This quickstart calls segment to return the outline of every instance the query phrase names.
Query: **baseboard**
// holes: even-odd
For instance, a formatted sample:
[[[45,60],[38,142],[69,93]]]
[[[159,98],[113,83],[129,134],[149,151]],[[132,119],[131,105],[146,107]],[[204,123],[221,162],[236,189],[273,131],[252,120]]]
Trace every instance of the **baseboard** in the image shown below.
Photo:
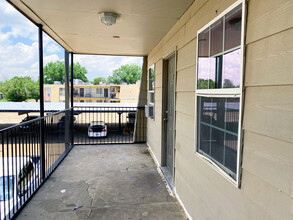
[[[188,219],[188,220],[192,220],[192,218],[188,212],[182,201],[176,191],[176,187],[172,188],[169,184],[168,181],[164,175],[161,169],[161,167],[154,153],[148,143],[146,143],[148,147],[148,150],[157,167],[158,172],[162,178],[163,178],[166,183],[166,187],[168,191],[171,196],[176,198],[180,205],[182,207],[185,214]]]
[[[193,220],[189,213],[188,212],[185,206],[184,205],[184,204],[177,193],[176,188],[175,186],[174,188],[174,193],[176,198],[183,209],[187,218],[189,219],[187,220]]]

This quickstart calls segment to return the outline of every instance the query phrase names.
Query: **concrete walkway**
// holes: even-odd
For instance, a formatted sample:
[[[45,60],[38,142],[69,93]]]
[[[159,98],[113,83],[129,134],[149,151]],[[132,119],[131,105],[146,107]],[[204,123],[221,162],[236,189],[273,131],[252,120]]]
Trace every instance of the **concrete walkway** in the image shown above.
[[[170,196],[162,179],[158,173],[155,165],[147,150],[146,145],[106,145],[94,146],[89,145],[87,146],[75,146],[66,158],[19,215],[17,219],[60,219],[64,220],[71,219],[126,220],[143,220],[147,219],[154,220],[180,220],[185,219],[183,212],[176,199]]]

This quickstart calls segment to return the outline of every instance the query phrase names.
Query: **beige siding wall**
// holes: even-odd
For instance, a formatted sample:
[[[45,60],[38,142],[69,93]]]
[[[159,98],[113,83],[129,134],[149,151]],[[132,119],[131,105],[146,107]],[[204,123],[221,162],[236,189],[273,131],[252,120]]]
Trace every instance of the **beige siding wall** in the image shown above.
[[[192,5],[148,56],[148,67],[156,63],[155,76],[155,119],[148,119],[147,141],[159,162],[161,162],[162,98],[162,59],[177,49],[177,75],[176,92],[175,183],[176,191],[190,215],[195,219],[293,219],[293,76],[293,0],[247,0],[247,25],[245,46],[246,50],[244,81],[245,88],[244,99],[245,100],[242,126],[244,130],[242,175],[241,187],[237,188],[225,178],[211,165],[205,162],[194,153],[195,149],[194,139],[195,129],[194,121],[196,104],[195,98],[196,56],[196,35],[197,31],[234,3],[236,0],[196,0]]]
[[[154,153],[159,163],[161,163],[161,144],[162,126],[161,121],[162,123],[162,59],[160,59],[155,62],[155,111],[154,109],[155,115],[154,119],[148,118],[147,121],[147,142],[149,146],[152,146],[153,153]],[[147,84],[147,88],[149,88],[149,84]],[[149,65],[150,66],[153,64]]]
[[[138,101],[138,97],[139,93],[140,85],[121,85],[120,88],[120,102],[123,103],[137,103]]]

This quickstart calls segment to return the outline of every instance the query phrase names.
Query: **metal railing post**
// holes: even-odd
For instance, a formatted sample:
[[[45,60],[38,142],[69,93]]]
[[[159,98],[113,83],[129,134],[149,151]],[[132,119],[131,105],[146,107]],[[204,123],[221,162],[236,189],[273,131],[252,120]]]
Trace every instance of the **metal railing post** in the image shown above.
[[[44,80],[43,73],[43,31],[42,24],[39,24],[38,26],[39,40],[39,81],[40,89],[39,87],[40,93],[40,117],[43,117],[44,115],[44,85],[43,78]],[[41,168],[41,179],[44,180],[45,178],[45,171],[46,173],[45,166],[45,149],[44,130],[44,120],[41,120],[40,127],[40,148]]]

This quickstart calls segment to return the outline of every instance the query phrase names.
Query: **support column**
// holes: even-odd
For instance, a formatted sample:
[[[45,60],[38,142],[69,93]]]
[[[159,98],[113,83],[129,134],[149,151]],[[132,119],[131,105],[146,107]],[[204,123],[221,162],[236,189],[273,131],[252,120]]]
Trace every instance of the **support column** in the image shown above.
[[[65,50],[65,86],[65,109],[68,109],[69,107],[69,53]],[[67,110],[65,114],[66,119],[65,120],[65,146],[67,147],[69,146],[71,141],[70,134],[72,135],[70,127],[70,117],[71,119],[70,115],[71,115],[69,111]]]
[[[71,112],[71,118],[70,123],[71,121],[70,125],[71,129],[71,145],[74,145],[74,108],[73,110],[74,104],[73,105],[74,99],[74,85],[73,81],[74,79],[73,74],[74,76],[74,67],[73,69],[74,65],[73,58],[73,54],[71,51],[71,75],[70,79],[71,83],[71,109],[72,107]]]
[[[74,88],[73,79],[74,81],[73,72],[74,74],[73,70],[74,72],[73,66],[74,68],[73,54],[71,51],[71,79],[70,77],[71,85],[71,107],[75,106],[73,104],[74,96],[73,98],[74,94]]]
[[[144,55],[143,60],[143,64],[142,68],[141,81],[139,94],[138,103],[138,107],[136,115],[135,128],[133,138],[134,136],[134,143],[142,143],[146,142],[146,137],[147,121],[145,115],[145,106],[147,103],[147,84],[148,68],[147,63],[148,57]]]
[[[39,43],[39,80],[40,100],[40,117],[44,117],[44,91],[43,72],[43,29],[41,24],[38,25]],[[41,120],[40,127],[40,151],[41,171],[41,180],[44,180],[45,178],[45,171],[46,173],[45,166],[45,148],[44,131],[45,127],[44,126],[44,120]]]
[[[64,55],[65,59],[65,109],[68,109],[69,107],[69,54],[65,49],[65,57]]]

